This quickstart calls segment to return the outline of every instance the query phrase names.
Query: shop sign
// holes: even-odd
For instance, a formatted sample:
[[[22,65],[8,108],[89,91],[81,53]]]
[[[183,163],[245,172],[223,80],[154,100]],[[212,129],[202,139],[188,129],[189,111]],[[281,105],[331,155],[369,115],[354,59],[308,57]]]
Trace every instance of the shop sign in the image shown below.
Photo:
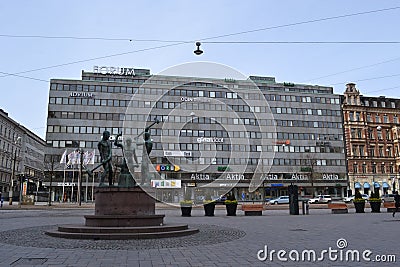
[[[69,96],[69,97],[84,98],[93,98],[94,96],[94,94],[89,92],[71,92]]]
[[[135,75],[135,69],[133,68],[112,67],[104,66],[94,66],[93,68],[93,72],[96,73],[104,74],[121,75],[128,76],[128,75],[132,76]]]
[[[210,175],[208,174],[198,173],[194,173],[191,175],[191,179],[194,180],[210,180]]]
[[[245,178],[244,174],[236,173],[228,173],[226,174],[219,178],[219,179],[230,180],[245,180]]]
[[[279,178],[278,174],[264,174],[264,175],[263,179],[266,180],[278,180]]]
[[[210,99],[209,98],[201,97],[182,97],[180,98],[181,102],[210,102]]]
[[[57,185],[58,186],[74,186],[77,184],[68,182],[62,183],[62,182],[58,182]]]
[[[339,179],[339,175],[337,174],[332,174],[324,173],[323,172],[322,179],[327,180],[337,180]]]
[[[291,175],[291,179],[294,180],[308,180],[309,178],[310,177],[306,174],[302,174],[294,173]]]
[[[164,156],[170,156],[183,157],[190,156],[192,155],[191,151],[164,151]]]
[[[225,171],[229,171],[230,170],[229,166],[218,166],[217,169],[217,171],[224,172]]]
[[[280,140],[276,141],[276,144],[281,145],[290,145],[290,140]]]
[[[174,171],[176,172],[180,170],[180,167],[177,165],[156,165],[156,171],[160,172],[161,171]]]
[[[224,138],[212,137],[199,137],[198,139],[197,137],[197,142],[200,143],[222,143],[224,142]]]
[[[171,188],[181,188],[181,180],[151,180],[151,187],[158,188],[156,189]]]

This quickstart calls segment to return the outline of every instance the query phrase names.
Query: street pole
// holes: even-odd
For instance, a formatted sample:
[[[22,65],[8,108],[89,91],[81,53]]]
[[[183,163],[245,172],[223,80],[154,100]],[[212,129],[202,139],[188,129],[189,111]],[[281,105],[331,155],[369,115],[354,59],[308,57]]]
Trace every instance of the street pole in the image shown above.
[[[14,154],[12,159],[13,161],[13,165],[11,177],[11,183],[9,191],[9,205],[12,205],[13,192],[14,186],[14,182],[13,184],[14,180],[15,172],[16,161],[17,153],[17,149],[15,148]]]
[[[20,180],[19,178],[20,182],[20,186],[19,197],[18,208],[21,208],[22,200],[23,183],[23,181],[24,175],[22,174],[20,174],[19,176]]]
[[[78,188],[79,186],[78,191],[78,196],[79,206],[81,206],[81,202],[82,202],[81,198],[82,182],[82,177],[83,161],[83,152],[80,148],[80,150],[78,150],[80,154],[80,169]]]
[[[50,161],[51,170],[51,174],[50,179],[49,191],[48,206],[51,206],[52,190],[52,183],[54,175],[54,159],[52,154],[50,159],[51,163]]]

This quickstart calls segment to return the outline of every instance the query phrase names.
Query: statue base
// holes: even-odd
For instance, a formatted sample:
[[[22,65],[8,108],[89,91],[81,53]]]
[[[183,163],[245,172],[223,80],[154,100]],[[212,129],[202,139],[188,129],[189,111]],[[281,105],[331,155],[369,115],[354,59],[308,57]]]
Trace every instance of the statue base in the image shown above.
[[[155,215],[155,200],[139,187],[124,188],[122,187],[98,187],[95,191],[95,215],[85,215],[85,225],[69,225],[59,226],[57,230],[51,231],[47,231],[46,234],[51,236],[76,239],[133,239],[154,238],[173,237],[193,234],[198,232],[198,229],[191,229],[185,224],[174,224],[164,225],[163,220],[166,215]]]

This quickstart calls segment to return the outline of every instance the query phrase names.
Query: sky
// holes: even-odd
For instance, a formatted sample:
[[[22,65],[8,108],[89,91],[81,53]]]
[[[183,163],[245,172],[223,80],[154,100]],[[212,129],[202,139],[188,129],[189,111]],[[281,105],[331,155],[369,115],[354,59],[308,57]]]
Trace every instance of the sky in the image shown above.
[[[47,0],[0,1],[0,107],[13,119],[45,139],[48,99],[50,79],[81,79],[81,70],[92,71],[94,66],[134,67],[150,69],[152,74],[157,74],[170,67],[189,62],[213,62],[231,67],[246,76],[254,75],[275,77],[277,82],[289,82],[333,87],[336,94],[343,94],[347,82],[354,82],[363,95],[400,98],[400,41],[398,25],[400,25],[400,2],[396,0],[377,1],[373,0],[307,0],[297,1],[281,0],[225,1],[205,0],[201,1],[173,0],[132,1],[76,0],[61,1]],[[199,40],[204,54],[198,56],[193,53]]]

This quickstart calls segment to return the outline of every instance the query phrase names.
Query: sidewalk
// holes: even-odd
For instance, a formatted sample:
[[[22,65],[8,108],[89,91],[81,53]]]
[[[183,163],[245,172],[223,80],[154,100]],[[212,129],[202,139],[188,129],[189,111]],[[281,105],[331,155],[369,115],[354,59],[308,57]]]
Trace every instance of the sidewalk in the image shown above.
[[[191,227],[200,228],[200,233],[191,236],[172,238],[140,240],[74,240],[53,238],[43,234],[46,229],[51,229],[61,224],[84,224],[84,215],[95,213],[90,204],[82,208],[63,208],[74,206],[68,203],[38,210],[22,209],[0,209],[0,266],[242,266],[309,266],[314,263],[318,266],[377,266],[376,262],[361,260],[357,262],[349,262],[337,259],[333,261],[329,260],[328,255],[323,260],[313,263],[306,261],[280,261],[277,257],[277,251],[282,250],[288,252],[294,250],[314,250],[318,253],[329,248],[338,251],[338,240],[346,241],[347,247],[342,249],[345,253],[347,249],[363,251],[367,249],[372,250],[372,256],[394,254],[399,260],[400,252],[396,245],[400,240],[400,232],[396,230],[400,225],[400,217],[393,217],[382,209],[382,213],[372,213],[368,210],[363,214],[356,214],[354,209],[350,209],[348,214],[331,214],[329,209],[312,209],[309,215],[290,216],[285,209],[264,211],[262,216],[244,216],[242,211],[238,211],[237,216],[233,217],[227,216],[225,209],[217,209],[214,217],[205,217],[202,208],[192,210],[192,217],[181,217],[179,208],[157,208],[156,213],[165,215],[164,224],[185,223]],[[260,261],[256,255],[261,251],[261,257],[266,245],[269,252],[274,251],[273,258]],[[387,262],[383,266],[397,266],[392,262]]]

